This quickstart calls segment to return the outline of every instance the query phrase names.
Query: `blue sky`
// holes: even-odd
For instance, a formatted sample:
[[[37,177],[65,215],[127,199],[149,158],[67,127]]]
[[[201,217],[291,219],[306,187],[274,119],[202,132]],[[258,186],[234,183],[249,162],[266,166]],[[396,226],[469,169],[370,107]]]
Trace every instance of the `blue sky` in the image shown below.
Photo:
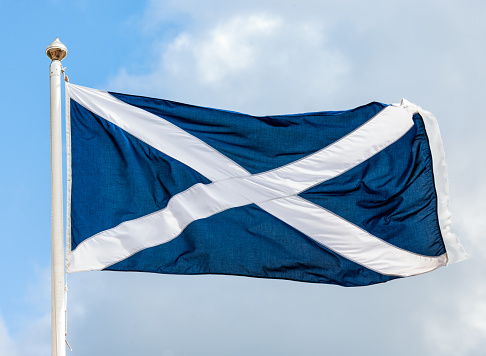
[[[139,354],[171,356],[188,355],[355,355],[482,355],[486,346],[486,244],[482,235],[485,227],[486,194],[483,133],[486,127],[481,104],[486,93],[486,50],[484,46],[486,3],[480,0],[452,1],[255,1],[188,0],[146,1],[98,1],[86,0],[18,1],[0,0],[0,31],[6,51],[0,60],[2,78],[0,116],[3,128],[0,134],[1,181],[0,236],[2,242],[0,312],[0,356],[50,355],[50,217],[49,62],[44,49],[58,36],[70,51],[63,62],[72,83],[261,115],[352,108],[375,100],[393,104],[404,97],[438,116],[449,170],[453,231],[458,235],[471,256],[469,260],[428,274],[365,288],[347,288],[282,281],[219,276],[178,276],[104,272],[78,273],[69,276],[68,339],[76,355]]]

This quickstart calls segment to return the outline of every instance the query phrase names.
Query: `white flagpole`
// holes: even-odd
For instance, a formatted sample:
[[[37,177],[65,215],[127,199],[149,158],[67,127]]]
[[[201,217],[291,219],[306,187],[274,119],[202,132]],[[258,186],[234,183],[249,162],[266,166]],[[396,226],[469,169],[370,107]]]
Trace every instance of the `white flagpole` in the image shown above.
[[[56,38],[54,42],[49,45],[46,50],[47,56],[51,59],[50,70],[50,119],[51,141],[51,260],[51,356],[65,356],[65,335],[64,280],[65,270],[63,224],[63,194],[62,171],[62,138],[61,115],[61,73],[62,69],[61,60],[67,55],[67,48]]]

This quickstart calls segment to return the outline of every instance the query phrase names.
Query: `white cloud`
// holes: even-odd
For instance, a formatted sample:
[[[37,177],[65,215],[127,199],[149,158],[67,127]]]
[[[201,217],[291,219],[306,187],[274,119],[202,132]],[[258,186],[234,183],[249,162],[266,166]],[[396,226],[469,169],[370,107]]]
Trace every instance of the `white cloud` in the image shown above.
[[[168,51],[174,58],[168,59],[168,67],[177,74],[185,69],[178,66],[182,57],[190,56],[194,61],[196,67],[195,74],[204,84],[219,84],[233,74],[238,74],[253,67],[261,55],[262,45],[269,38],[274,37],[282,23],[280,19],[261,15],[253,15],[246,18],[240,17],[235,17],[205,34],[203,38],[195,38],[185,34],[178,37]]]
[[[449,304],[452,299],[445,296],[436,296],[434,299],[442,313],[429,314],[430,318],[424,318],[424,328],[425,336],[430,350],[430,354],[447,356],[464,355],[483,355],[486,347],[486,286],[480,284],[464,285],[462,293],[454,293],[456,298],[454,304]],[[476,277],[483,278],[483,274],[477,274]]]
[[[486,214],[486,185],[482,184],[474,186],[469,186],[467,190],[470,192],[463,192],[456,201],[458,208],[455,216],[458,222],[457,226],[458,232],[462,236],[467,237],[467,241],[471,250],[470,253],[473,258],[484,259],[486,258],[486,245],[484,237],[486,230],[486,222],[485,218]]]
[[[32,355],[43,356],[47,356],[51,354],[51,339],[50,314],[45,314],[44,316],[31,318],[27,316],[22,316],[23,323],[20,331],[14,335],[10,334],[3,320],[0,315],[0,356],[28,356]]]
[[[0,356],[28,356],[32,355],[41,356],[47,356],[51,354],[51,348],[50,344],[51,340],[50,299],[50,269],[33,267],[32,273],[35,277],[31,285],[28,286],[26,295],[22,296],[18,301],[24,307],[14,315],[16,328],[14,331],[8,329],[0,314]]]
[[[242,111],[251,111],[261,114],[321,110],[323,101],[331,104],[334,98],[341,93],[342,84],[350,70],[350,62],[335,48],[330,47],[327,42],[326,27],[317,23],[301,21],[289,21],[278,16],[258,13],[245,16],[237,15],[215,24],[181,33],[168,44],[157,44],[161,46],[159,58],[154,59],[157,64],[155,70],[146,75],[133,75],[123,68],[117,77],[113,78],[109,86],[118,90],[133,91],[154,95],[164,93],[173,100]]]
[[[1,316],[0,314],[0,356],[17,356],[18,354],[16,346],[14,341],[9,334],[9,333]]]
[[[51,354],[51,318],[50,313],[43,314],[43,316],[26,320],[23,330],[14,338],[19,352],[19,356],[31,356],[29,355],[47,356]]]

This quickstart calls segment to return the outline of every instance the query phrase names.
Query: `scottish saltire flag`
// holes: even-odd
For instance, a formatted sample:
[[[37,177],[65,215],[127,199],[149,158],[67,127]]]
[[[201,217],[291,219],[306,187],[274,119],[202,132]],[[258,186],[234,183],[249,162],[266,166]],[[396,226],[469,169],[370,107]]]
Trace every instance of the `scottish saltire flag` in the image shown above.
[[[398,105],[387,105],[375,102],[351,110],[261,117],[183,104],[165,100],[106,92],[68,84],[70,121],[68,126],[69,192],[70,200],[68,272],[95,270],[141,271],[171,274],[226,274],[336,284],[346,286],[367,285],[428,272],[466,256],[463,249],[449,228],[447,180],[441,140],[436,122],[431,114],[406,101]]]

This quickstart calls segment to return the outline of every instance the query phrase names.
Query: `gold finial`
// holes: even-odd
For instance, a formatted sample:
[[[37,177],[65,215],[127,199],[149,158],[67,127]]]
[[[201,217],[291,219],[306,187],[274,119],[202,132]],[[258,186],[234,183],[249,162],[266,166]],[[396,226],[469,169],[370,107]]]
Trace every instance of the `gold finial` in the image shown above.
[[[57,60],[61,61],[66,57],[67,53],[67,49],[65,45],[61,43],[59,39],[56,37],[55,41],[50,44],[46,49],[46,53],[49,58],[52,61]]]

